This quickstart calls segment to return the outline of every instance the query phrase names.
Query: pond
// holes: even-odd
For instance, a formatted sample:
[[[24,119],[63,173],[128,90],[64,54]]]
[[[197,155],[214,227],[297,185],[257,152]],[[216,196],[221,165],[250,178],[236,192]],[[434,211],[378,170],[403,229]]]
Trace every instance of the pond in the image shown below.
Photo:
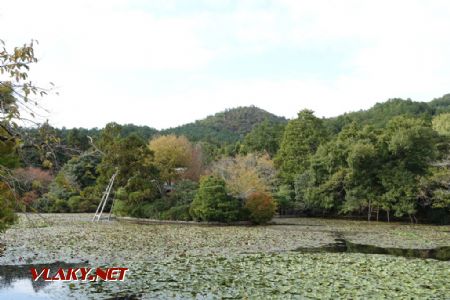
[[[77,268],[85,265],[77,264],[69,264],[62,262],[54,262],[56,263],[38,265],[40,264],[20,265],[4,265],[0,266],[0,299],[13,299],[17,300],[24,299],[51,299],[53,294],[54,297],[68,296],[67,294],[60,292],[64,290],[62,282],[54,281],[47,281],[41,280],[33,281],[31,275],[30,269],[33,268],[40,270],[44,268],[50,268],[50,270],[56,270],[60,268],[66,269],[71,268]]]
[[[449,261],[450,259],[450,246],[445,246],[428,249],[411,249],[382,247],[370,245],[354,243],[348,241],[344,239],[336,239],[334,243],[318,247],[300,247],[295,250],[302,253],[311,253],[328,252],[332,253],[341,252],[354,253],[375,254],[379,254],[399,256],[409,258],[436,259],[436,260]]]
[[[450,294],[450,263],[447,256],[450,243],[450,226],[413,226],[401,224],[368,224],[364,222],[314,219],[278,219],[276,226],[245,227],[231,226],[224,227],[216,226],[146,225],[113,222],[90,223],[91,215],[58,214],[52,215],[22,217],[20,222],[4,234],[1,241],[7,246],[0,260],[0,299],[61,299],[69,297],[78,298],[106,299],[242,299],[339,298],[444,298]],[[69,268],[80,264],[92,267],[126,267],[130,270],[123,282],[31,282],[30,265]],[[426,256],[443,260],[417,258]]]

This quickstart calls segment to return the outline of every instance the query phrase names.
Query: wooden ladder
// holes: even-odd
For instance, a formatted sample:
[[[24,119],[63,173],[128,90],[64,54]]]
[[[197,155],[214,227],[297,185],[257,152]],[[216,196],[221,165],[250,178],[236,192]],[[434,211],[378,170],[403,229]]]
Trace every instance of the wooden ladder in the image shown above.
[[[109,198],[110,193],[112,189],[113,184],[115,179],[118,174],[118,169],[112,176],[105,191],[104,192],[101,200],[98,206],[94,216],[92,220],[92,222],[97,221],[97,223],[100,219],[105,207],[107,202]],[[111,215],[111,211],[108,218],[109,219]],[[111,206],[111,210],[112,212],[112,208]]]

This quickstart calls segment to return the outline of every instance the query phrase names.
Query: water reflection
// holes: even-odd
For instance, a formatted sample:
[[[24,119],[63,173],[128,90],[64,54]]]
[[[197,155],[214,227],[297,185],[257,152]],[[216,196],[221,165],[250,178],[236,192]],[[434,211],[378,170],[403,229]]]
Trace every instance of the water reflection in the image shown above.
[[[36,289],[31,280],[27,279],[18,279],[10,282],[8,286],[0,287],[0,299],[12,299],[16,300],[35,299],[50,299],[49,295],[40,289]],[[57,285],[61,283],[57,282],[54,284]]]
[[[39,270],[43,268],[49,268],[56,271],[60,268],[66,269],[71,268],[76,268],[86,266],[85,264],[69,264],[62,262],[57,262],[50,264],[40,264],[18,265],[4,265],[0,266],[0,299],[12,299],[16,300],[23,299],[48,299],[52,298],[50,292],[57,290],[62,287],[62,282],[45,281],[40,279],[36,281],[32,281],[30,268],[35,268]]]
[[[322,246],[323,247],[302,247],[297,249],[297,251],[302,252],[342,252],[353,253],[376,254],[381,254],[399,256],[411,258],[416,258],[433,259],[445,261],[450,261],[450,246],[439,247],[431,249],[409,249],[397,248],[381,247],[370,245],[353,243],[343,239],[339,238],[335,239],[335,243]]]

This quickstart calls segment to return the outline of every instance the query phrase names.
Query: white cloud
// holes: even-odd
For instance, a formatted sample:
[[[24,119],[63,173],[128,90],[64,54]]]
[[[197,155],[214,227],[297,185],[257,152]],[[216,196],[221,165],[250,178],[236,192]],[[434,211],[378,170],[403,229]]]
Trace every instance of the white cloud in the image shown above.
[[[160,128],[178,125],[233,106],[254,104],[277,114],[294,117],[299,109],[307,107],[315,110],[319,116],[333,116],[347,111],[371,107],[375,102],[397,97],[427,100],[449,92],[450,74],[450,3],[446,1],[307,1],[291,0],[269,1],[268,5],[261,5],[262,1],[204,1],[203,5],[209,9],[176,11],[180,5],[186,6],[186,2],[172,1],[151,2],[143,1],[50,1],[15,0],[3,3],[0,12],[0,28],[7,28],[1,37],[10,45],[20,44],[32,38],[40,40],[37,52],[41,59],[32,72],[33,79],[41,83],[52,81],[59,85],[60,97],[50,96],[45,102],[52,112],[51,121],[58,126],[102,126],[109,121],[145,124]],[[271,79],[270,74],[245,79],[220,77],[211,66],[219,59],[260,55],[278,48],[299,50],[332,49],[337,47],[352,54],[345,57],[342,70],[328,70],[333,76]],[[157,8],[163,10],[165,14],[159,14]],[[192,1],[193,6],[201,2]]]

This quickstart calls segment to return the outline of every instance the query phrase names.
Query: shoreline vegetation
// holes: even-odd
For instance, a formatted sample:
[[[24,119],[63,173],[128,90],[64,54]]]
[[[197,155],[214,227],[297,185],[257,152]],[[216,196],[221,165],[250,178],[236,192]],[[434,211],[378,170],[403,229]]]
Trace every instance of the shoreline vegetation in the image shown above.
[[[94,212],[112,174],[119,172],[111,193],[116,202],[112,212],[116,215],[151,219],[234,223],[242,221],[263,224],[276,214],[315,217],[336,217],[364,218],[370,221],[408,221],[412,223],[448,224],[450,220],[450,132],[447,125],[450,121],[450,94],[427,103],[398,99],[376,104],[372,109],[342,115],[335,118],[319,119],[309,110],[302,110],[295,119],[285,120],[256,107],[243,107],[229,110],[187,125],[160,132],[142,126],[109,124],[104,129],[57,129],[46,124],[45,131],[57,138],[58,148],[80,149],[78,154],[56,149],[55,161],[46,160],[44,165],[39,152],[31,147],[16,159],[16,167],[12,172],[17,181],[13,196],[19,199],[19,211],[55,213]],[[44,138],[37,129],[22,129],[37,140]],[[112,209],[110,199],[104,211]]]
[[[39,89],[26,82],[28,68],[22,69],[22,61],[36,63],[32,42],[10,53],[3,49],[3,60],[9,60],[13,64],[0,67],[16,76],[17,85],[4,81],[0,90],[4,123],[0,129],[0,231],[14,223],[16,212],[78,213],[95,211],[104,195],[110,200],[104,208],[116,216],[168,220],[234,223],[239,222],[250,222],[255,225],[266,224],[276,215],[305,215],[315,217],[340,216],[365,216],[368,221],[409,219],[411,223],[423,223],[450,224],[450,93],[429,102],[415,102],[410,99],[390,99],[369,109],[348,113],[332,118],[320,118],[310,109],[301,109],[295,118],[288,120],[254,106],[233,108],[179,127],[159,131],[149,127],[111,122],[101,129],[72,128],[54,128],[48,122],[32,128],[18,126],[15,120],[22,120],[16,88],[22,86],[26,97],[30,93],[37,93]]]

